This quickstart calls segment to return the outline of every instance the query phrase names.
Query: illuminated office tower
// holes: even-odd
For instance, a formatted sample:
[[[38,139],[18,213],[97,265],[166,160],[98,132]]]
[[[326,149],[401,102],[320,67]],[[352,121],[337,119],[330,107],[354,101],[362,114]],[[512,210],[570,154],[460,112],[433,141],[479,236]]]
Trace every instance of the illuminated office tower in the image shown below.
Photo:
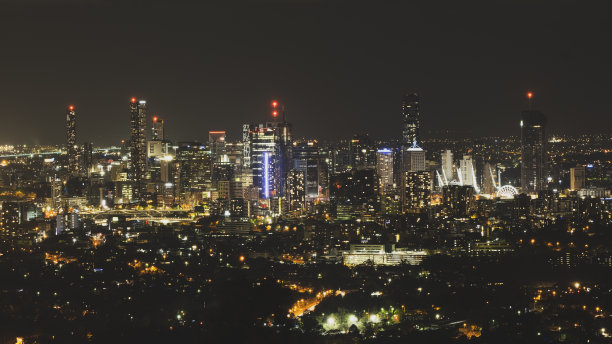
[[[284,107],[280,106],[278,101],[271,101],[271,114],[274,121],[259,125],[247,124],[243,125],[243,151],[242,164],[243,168],[250,169],[252,172],[253,185],[260,190],[260,197],[266,199],[283,196],[286,184],[287,172],[291,169],[292,155],[292,135],[291,124],[287,122]]]
[[[444,150],[441,154],[441,163],[442,177],[446,185],[447,184],[453,180],[454,175],[453,171],[454,167],[453,158],[453,154],[451,150]]]
[[[479,192],[476,179],[473,160],[471,155],[464,155],[462,160],[460,160],[459,178],[462,185],[468,185],[473,186],[477,193]]]
[[[305,206],[306,197],[305,186],[305,174],[303,170],[292,169],[288,172],[287,183],[287,198],[289,206],[290,211],[299,211],[304,210]]]
[[[83,174],[87,174],[90,169],[91,169],[93,162],[93,144],[90,142],[85,142],[83,145],[82,149],[81,162],[79,165],[80,169]]]
[[[419,131],[420,127],[420,96],[416,93],[403,95],[402,102],[403,132],[402,133],[402,146],[407,147],[412,146],[414,142],[420,142],[420,135]]]
[[[152,119],[152,133],[151,140],[156,141],[163,141],[165,140],[164,127],[164,120],[156,116],[155,115]]]
[[[570,169],[570,189],[573,190],[579,190],[585,188],[586,175],[586,171],[584,166],[577,166]]]
[[[78,147],[76,143],[76,115],[74,106],[71,105],[67,107],[66,125],[67,143],[66,149],[67,151],[68,163],[68,167],[71,174],[78,173]]]
[[[361,167],[374,168],[376,164],[376,150],[373,143],[368,134],[359,135],[355,134],[353,138],[349,143],[349,163],[352,168]]]
[[[196,142],[179,142],[176,152],[175,162],[178,174],[178,179],[176,182],[180,199],[187,204],[194,204],[198,202],[202,196],[202,192],[206,190],[206,186],[211,182],[212,176],[210,158],[210,154],[202,143]]]
[[[259,189],[261,198],[268,199],[277,195],[278,189],[277,185],[279,178],[279,172],[277,156],[278,148],[276,131],[274,127],[274,123],[268,123],[257,125],[243,125],[243,145],[246,147],[243,159],[246,168],[250,169],[252,172],[253,185]]]
[[[319,191],[321,187],[320,176],[321,160],[318,148],[315,141],[309,141],[305,142],[301,142],[293,147],[292,153],[293,155],[293,169],[300,170],[305,173],[305,187],[306,199],[310,201],[319,197]]]
[[[394,151],[388,148],[378,149],[376,154],[377,158],[376,167],[376,173],[378,178],[379,184],[379,191],[381,194],[385,194],[393,187],[394,181],[393,177],[394,175],[394,168],[393,170],[394,161],[393,157]]]
[[[211,154],[212,159],[214,163],[222,162],[227,159],[226,142],[226,131],[209,131],[209,143]]]
[[[277,101],[275,100],[271,102],[271,113],[274,120],[273,124],[277,138],[277,145],[276,154],[278,171],[277,172],[278,179],[277,184],[277,195],[282,196],[286,195],[284,189],[286,184],[287,174],[292,167],[293,148],[292,141],[292,125],[286,119],[286,108]]]
[[[528,193],[533,193],[546,189],[547,183],[546,175],[547,171],[547,159],[546,134],[545,130],[547,122],[545,115],[536,110],[527,110],[522,112],[521,129],[521,187],[523,192]],[[531,93],[528,93],[528,98],[531,98]]]
[[[412,172],[425,170],[425,152],[422,148],[418,146],[414,141],[410,147],[403,147],[402,152],[402,172],[412,171]]]
[[[131,164],[130,177],[133,183],[132,194],[132,200],[141,200],[145,189],[145,179],[147,163],[146,128],[147,109],[145,100],[138,100],[135,98],[131,98],[130,105],[131,122],[130,139],[130,160]]]
[[[401,191],[402,207],[402,212],[407,213],[424,212],[430,203],[431,193],[430,187],[431,181],[431,173],[428,171],[406,171],[402,173],[402,187]]]

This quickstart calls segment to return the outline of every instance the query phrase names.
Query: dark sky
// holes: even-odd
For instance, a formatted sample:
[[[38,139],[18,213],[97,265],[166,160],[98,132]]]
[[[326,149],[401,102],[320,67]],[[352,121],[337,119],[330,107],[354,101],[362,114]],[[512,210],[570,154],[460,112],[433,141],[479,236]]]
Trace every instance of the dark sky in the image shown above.
[[[78,142],[92,141],[96,144],[113,144],[128,136],[129,121],[128,102],[133,95],[148,100],[150,113],[165,118],[168,136],[175,140],[205,140],[208,130],[227,130],[231,138],[239,138],[242,123],[266,121],[270,99],[277,98],[284,103],[297,136],[326,138],[347,137],[357,132],[367,132],[376,137],[400,137],[400,97],[406,89],[422,93],[422,126],[424,130],[448,129],[480,135],[518,135],[519,114],[526,105],[525,91],[534,90],[536,107],[547,113],[552,131],[571,133],[611,131],[612,22],[610,1],[561,1],[557,0],[469,1],[334,1],[266,0],[238,1],[108,1],[0,0],[0,143],[63,143],[65,106],[74,103],[78,112]]]

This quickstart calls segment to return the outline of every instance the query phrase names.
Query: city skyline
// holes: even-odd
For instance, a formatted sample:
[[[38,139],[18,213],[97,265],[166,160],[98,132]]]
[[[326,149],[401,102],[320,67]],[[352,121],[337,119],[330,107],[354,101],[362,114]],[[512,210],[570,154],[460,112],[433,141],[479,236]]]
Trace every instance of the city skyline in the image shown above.
[[[85,343],[250,343],[333,344],[432,343],[559,344],[612,343],[612,124],[608,100],[612,90],[611,1],[545,0],[391,1],[353,0],[0,0],[0,120],[0,344]]]
[[[218,4],[200,5],[187,1],[172,5],[162,0],[150,5],[127,2],[98,1],[79,4],[68,2],[35,6],[8,1],[3,2],[3,30],[12,33],[6,40],[2,68],[4,84],[0,115],[6,123],[0,130],[4,143],[62,143],[61,127],[55,119],[68,103],[78,107],[82,137],[99,144],[113,144],[128,136],[126,129],[117,130],[115,125],[128,121],[122,104],[133,95],[150,101],[150,113],[168,120],[168,137],[203,140],[208,130],[227,130],[231,139],[239,138],[239,124],[264,120],[269,99],[277,98],[287,105],[287,116],[299,137],[316,129],[322,139],[368,132],[374,137],[384,137],[395,122],[401,96],[407,92],[419,92],[422,98],[421,124],[430,130],[453,129],[482,136],[519,134],[516,113],[526,108],[524,92],[534,91],[534,106],[550,116],[550,131],[572,134],[601,131],[602,123],[610,122],[606,96],[610,93],[610,47],[597,43],[606,41],[608,2],[593,2],[588,6],[574,6],[574,2],[518,4],[503,1],[494,10],[479,1],[460,5],[447,4],[441,9],[428,3],[416,5],[393,3],[375,6],[367,1],[345,6],[343,2],[307,1],[256,2],[235,8]],[[29,135],[17,135],[18,129],[28,127]],[[581,126],[572,125],[577,117],[583,119]],[[400,13],[415,13],[405,21]]]

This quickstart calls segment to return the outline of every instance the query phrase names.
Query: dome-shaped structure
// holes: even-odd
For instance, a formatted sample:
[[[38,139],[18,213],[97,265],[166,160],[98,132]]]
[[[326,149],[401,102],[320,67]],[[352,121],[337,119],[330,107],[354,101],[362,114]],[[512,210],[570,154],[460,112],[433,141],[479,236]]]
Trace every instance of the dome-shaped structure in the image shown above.
[[[511,185],[504,185],[497,189],[497,196],[503,198],[514,198],[515,195],[518,195],[518,191],[516,188]]]

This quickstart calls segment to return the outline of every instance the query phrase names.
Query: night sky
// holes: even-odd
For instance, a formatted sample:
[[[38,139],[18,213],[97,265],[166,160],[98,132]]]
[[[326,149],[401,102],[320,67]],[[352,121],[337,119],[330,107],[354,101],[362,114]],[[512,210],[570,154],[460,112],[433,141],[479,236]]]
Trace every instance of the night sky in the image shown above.
[[[74,104],[77,108],[78,142],[91,141],[96,145],[116,144],[129,133],[128,101],[133,95],[148,100],[150,114],[165,118],[167,135],[173,140],[206,140],[208,130],[227,130],[230,138],[239,139],[242,123],[266,121],[270,99],[276,98],[285,104],[297,137],[331,139],[366,131],[375,137],[400,137],[400,101],[403,91],[419,91],[422,95],[422,130],[448,129],[477,136],[518,134],[520,111],[526,107],[525,91],[535,92],[535,106],[547,114],[552,133],[610,132],[612,125],[612,26],[610,1],[382,1],[260,1],[76,1],[0,1],[0,143],[55,144],[64,142],[65,105]]]

